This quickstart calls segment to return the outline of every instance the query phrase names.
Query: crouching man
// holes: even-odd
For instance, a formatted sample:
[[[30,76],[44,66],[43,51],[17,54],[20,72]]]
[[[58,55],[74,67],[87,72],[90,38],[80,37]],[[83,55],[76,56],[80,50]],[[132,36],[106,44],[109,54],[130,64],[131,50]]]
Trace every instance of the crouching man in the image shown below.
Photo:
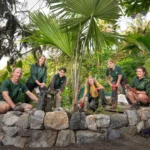
[[[34,94],[29,91],[25,84],[23,84],[20,80],[20,79],[22,75],[22,69],[20,68],[15,68],[12,72],[12,77],[9,79],[5,80],[2,82],[0,98],[0,113],[5,113],[10,110],[19,111],[26,111],[26,112],[32,109],[32,105],[24,103],[20,103],[20,104],[18,103],[23,101],[21,99],[22,97],[22,93],[26,93],[32,100],[38,101],[38,99]]]

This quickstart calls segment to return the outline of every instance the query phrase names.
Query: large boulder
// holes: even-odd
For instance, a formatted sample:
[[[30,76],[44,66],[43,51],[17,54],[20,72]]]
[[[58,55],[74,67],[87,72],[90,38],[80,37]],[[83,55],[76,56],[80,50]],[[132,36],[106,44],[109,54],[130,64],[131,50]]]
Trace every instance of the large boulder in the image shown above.
[[[77,144],[87,143],[91,143],[96,141],[97,140],[104,139],[105,138],[103,134],[94,132],[93,131],[85,130],[79,130],[81,131],[77,131],[76,134]]]
[[[8,126],[12,126],[16,124],[15,123],[19,120],[19,116],[18,116],[16,111],[16,115],[15,112],[11,111],[9,112],[8,112],[4,115],[3,120],[2,120],[4,124]]]
[[[119,128],[124,127],[128,125],[128,118],[126,114],[116,114],[111,116],[110,115],[110,120],[111,124],[110,122],[110,127],[114,129],[117,128]]]
[[[69,120],[66,112],[64,111],[56,111],[54,112],[50,112],[46,113],[45,120],[44,118],[44,123],[45,129],[61,130],[66,129],[69,127]]]
[[[121,134],[125,136],[126,137],[132,137],[136,135],[137,133],[137,127],[135,126],[127,126],[129,127],[124,127],[120,128],[120,130]]]
[[[93,115],[95,116],[96,124],[98,128],[105,128],[109,127],[110,123],[110,116],[102,114],[96,114],[98,115]]]
[[[118,130],[114,129],[109,129],[107,135],[107,137],[106,138],[110,140],[117,139],[115,138],[120,138],[121,134],[122,133]]]
[[[28,113],[24,113],[19,119],[16,123],[16,126],[20,127],[24,129],[30,128],[29,127],[29,114]]]
[[[73,131],[71,130],[61,130],[58,135],[56,143],[56,146],[65,146],[75,143],[75,135]]]
[[[97,129],[97,127],[95,117],[94,115],[90,115],[86,117],[86,122],[89,130],[96,131]]]
[[[19,128],[17,127],[5,126],[4,125],[3,130],[8,136],[13,137],[13,136],[17,135]]]
[[[75,130],[79,129],[82,130],[83,129],[87,129],[86,116],[84,112],[75,112],[74,114],[73,112],[70,122],[70,129]]]
[[[29,139],[25,137],[16,136],[18,137],[15,138],[15,142],[14,146],[16,147],[23,148],[28,147],[28,145]]]
[[[140,118],[138,112],[135,110],[126,110],[125,113],[127,114],[130,127],[131,126],[133,126],[137,125],[138,121],[139,123]]]
[[[45,114],[44,111],[40,110],[36,110],[38,111],[35,111],[34,115],[31,115],[30,119],[29,123],[30,121],[30,128],[33,129],[43,129],[44,119]]]
[[[15,137],[11,137],[7,135],[6,134],[2,140],[2,142],[4,146],[9,145],[14,145],[15,143]]]
[[[19,136],[24,137],[29,137],[31,135],[31,131],[32,130],[28,129],[19,128],[18,133]]]
[[[44,147],[42,148],[48,147],[52,147],[55,143],[57,137],[57,133],[56,131],[48,130],[33,130],[31,134],[31,136],[29,142],[29,147],[37,148]]]

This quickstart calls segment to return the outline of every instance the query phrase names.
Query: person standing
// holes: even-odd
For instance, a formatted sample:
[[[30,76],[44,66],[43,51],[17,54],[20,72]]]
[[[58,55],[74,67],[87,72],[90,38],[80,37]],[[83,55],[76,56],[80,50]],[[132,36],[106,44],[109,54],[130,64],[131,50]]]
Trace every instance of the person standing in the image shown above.
[[[107,59],[107,65],[108,67],[106,71],[106,81],[110,86],[112,90],[111,101],[112,99],[112,107],[110,108],[114,109],[117,108],[118,104],[118,89],[119,85],[121,85],[123,89],[123,91],[125,91],[125,87],[128,82],[124,74],[123,73],[121,68],[113,63],[113,61],[109,59],[108,61]]]
[[[62,99],[61,95],[64,90],[64,87],[65,89],[67,79],[65,75],[66,71],[66,68],[62,67],[60,68],[58,73],[54,75],[49,85],[49,90],[57,90],[58,91],[56,95],[56,108],[62,107],[61,106],[61,99]]]
[[[12,77],[9,79],[5,80],[2,82],[0,98],[0,113],[5,113],[10,110],[19,111],[28,111],[32,109],[32,105],[24,103],[19,103],[22,102],[22,93],[26,93],[32,100],[38,101],[38,98],[33,94],[29,91],[25,84],[23,84],[20,80],[20,79],[22,75],[22,69],[20,68],[14,68],[12,72]]]
[[[45,65],[46,61],[46,57],[43,55],[39,57],[36,63],[31,65],[30,72],[30,76],[26,83],[26,85],[29,90],[30,91],[32,92],[35,88],[39,89],[39,91],[40,93],[40,89],[45,87],[46,85],[47,74],[46,70],[47,70]],[[30,99],[26,94],[26,102],[29,103],[30,103],[31,100]]]

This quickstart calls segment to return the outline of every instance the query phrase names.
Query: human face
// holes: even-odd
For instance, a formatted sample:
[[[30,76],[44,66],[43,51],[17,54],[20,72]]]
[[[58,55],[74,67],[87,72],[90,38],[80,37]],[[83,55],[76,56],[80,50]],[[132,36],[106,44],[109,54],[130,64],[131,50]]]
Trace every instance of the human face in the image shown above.
[[[39,58],[39,64],[40,66],[44,64],[46,60],[47,59],[43,56]]]
[[[114,64],[113,63],[109,61],[108,63],[107,61],[107,64],[108,68],[113,69],[114,68]]]
[[[12,78],[16,80],[19,80],[21,78],[22,74],[22,69],[20,68],[16,68],[12,74]]]
[[[66,74],[65,73],[64,70],[60,70],[59,72],[59,76],[62,77]]]
[[[92,85],[94,84],[94,82],[93,78],[90,77],[88,80],[89,84]]]
[[[136,74],[139,79],[143,78],[145,76],[145,72],[143,72],[143,70],[139,68],[139,69],[136,70]]]

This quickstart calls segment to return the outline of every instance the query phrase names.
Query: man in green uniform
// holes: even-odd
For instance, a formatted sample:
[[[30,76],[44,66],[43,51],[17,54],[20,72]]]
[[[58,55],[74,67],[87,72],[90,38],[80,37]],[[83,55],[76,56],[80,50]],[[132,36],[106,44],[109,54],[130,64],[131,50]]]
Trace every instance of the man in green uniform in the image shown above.
[[[31,109],[32,109],[32,105],[24,103],[23,103],[18,107],[17,103],[22,102],[21,98],[22,94],[22,93],[26,93],[32,100],[38,101],[38,98],[33,94],[29,91],[25,84],[23,84],[20,80],[20,79],[22,75],[22,69],[20,68],[15,68],[12,73],[12,77],[11,78],[6,80],[2,82],[0,98],[0,113],[4,113],[12,109],[16,111],[21,110],[27,111]]]
[[[117,107],[118,103],[118,97],[117,90],[119,85],[121,85],[124,91],[126,90],[124,90],[125,88],[126,83],[127,85],[127,80],[122,72],[121,68],[120,67],[115,65],[111,60],[108,60],[107,63],[108,69],[107,67],[106,74],[106,80],[108,84],[109,84],[112,89],[112,93],[111,97],[112,101],[112,107],[110,108],[115,109]]]

